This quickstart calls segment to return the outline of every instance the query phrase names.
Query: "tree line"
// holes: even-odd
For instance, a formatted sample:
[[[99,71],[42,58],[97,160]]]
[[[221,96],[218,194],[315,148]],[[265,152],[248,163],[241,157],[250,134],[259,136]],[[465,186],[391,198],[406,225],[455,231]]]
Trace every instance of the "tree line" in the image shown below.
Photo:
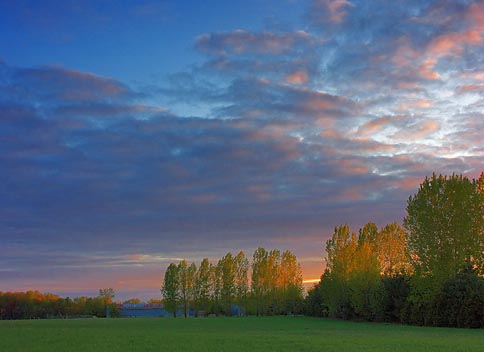
[[[403,227],[396,223],[389,224],[380,229],[373,223],[368,223],[356,233],[351,232],[347,224],[336,227],[332,236],[326,243],[326,269],[319,284],[309,291],[305,308],[308,315],[348,319],[376,321],[387,321],[431,326],[470,327],[484,327],[484,172],[479,179],[471,180],[460,175],[444,176],[434,174],[423,181],[416,194],[409,197],[407,204],[407,214],[403,221]]]
[[[196,315],[206,314],[229,315],[237,314],[241,315],[252,314],[259,315],[292,314],[297,313],[302,309],[303,297],[303,285],[301,268],[295,255],[289,251],[267,250],[259,247],[253,254],[251,264],[243,251],[234,256],[230,252],[213,264],[206,257],[202,260],[198,268],[195,263],[189,263],[184,259],[177,264],[171,263],[166,270],[161,291],[165,309],[172,313],[175,318],[180,311],[186,318],[191,310]]]
[[[112,301],[115,292],[111,289],[100,289],[98,297],[90,297],[82,296],[72,299],[68,297],[64,298],[54,294],[48,293],[41,293],[38,291],[16,292],[0,292],[0,319],[4,320],[17,319],[34,319],[57,318],[68,318],[88,316],[105,317],[108,309],[112,316],[117,316],[117,307]]]

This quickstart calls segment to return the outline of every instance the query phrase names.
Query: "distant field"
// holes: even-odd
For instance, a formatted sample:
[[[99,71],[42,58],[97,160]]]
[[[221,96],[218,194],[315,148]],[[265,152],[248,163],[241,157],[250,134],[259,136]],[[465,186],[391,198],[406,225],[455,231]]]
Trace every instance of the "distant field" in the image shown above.
[[[358,323],[302,317],[273,317],[261,318],[251,317],[249,318],[205,318],[199,319],[159,318],[50,320],[14,321],[0,321],[0,351],[188,351],[339,351],[439,351],[484,351],[484,330],[473,330],[438,328],[425,328],[372,323]]]

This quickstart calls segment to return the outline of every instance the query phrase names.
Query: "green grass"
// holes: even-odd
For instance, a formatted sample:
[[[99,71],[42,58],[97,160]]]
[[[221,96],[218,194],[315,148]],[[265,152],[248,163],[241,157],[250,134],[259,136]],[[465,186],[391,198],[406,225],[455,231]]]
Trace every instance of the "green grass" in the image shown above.
[[[0,321],[0,351],[178,351],[306,351],[439,351],[484,351],[484,330],[474,330],[439,328],[426,328],[374,323],[360,323],[301,317],[273,317],[261,318],[251,317],[249,318],[204,318],[200,319],[162,318],[43,320],[19,321]]]

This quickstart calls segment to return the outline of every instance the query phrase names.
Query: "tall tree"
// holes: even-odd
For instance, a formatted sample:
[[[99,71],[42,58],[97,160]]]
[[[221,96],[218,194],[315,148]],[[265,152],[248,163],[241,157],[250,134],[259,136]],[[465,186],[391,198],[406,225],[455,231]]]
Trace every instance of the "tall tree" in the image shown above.
[[[166,270],[165,273],[163,284],[161,291],[164,303],[164,306],[167,311],[172,313],[175,318],[177,313],[178,308],[179,298],[179,289],[180,285],[178,265],[171,263]]]
[[[179,289],[179,294],[182,305],[185,319],[187,317],[190,307],[190,303],[194,297],[194,293],[196,270],[196,266],[194,263],[188,264],[186,260],[182,260],[178,265]]]
[[[483,179],[471,180],[461,175],[444,176],[433,174],[431,178],[426,178],[415,195],[409,197],[407,205],[407,215],[404,220],[404,225],[407,232],[407,239],[409,251],[417,276],[431,276],[438,285],[454,276],[468,263],[478,266],[482,271],[482,264],[484,249],[484,194],[479,190]]]
[[[248,281],[248,276],[249,262],[245,255],[244,251],[240,251],[234,258],[235,268],[235,294],[237,303],[239,306],[239,315],[241,315],[243,310],[245,310],[247,305],[247,297],[249,288]]]
[[[280,265],[281,255],[279,250],[274,249],[269,252],[267,263],[267,269],[265,273],[265,280],[268,284],[267,292],[268,292],[265,298],[265,302],[266,308],[270,308],[272,314],[279,314],[282,308],[282,300],[280,287]]]
[[[381,273],[385,276],[393,276],[405,273],[409,273],[410,269],[407,253],[407,247],[405,231],[400,225],[395,222],[386,225],[381,229],[378,235],[377,255]]]
[[[268,273],[268,253],[266,249],[260,247],[255,250],[253,255],[252,268],[252,274],[251,281],[252,285],[252,290],[256,305],[256,314],[261,315],[265,314],[266,307],[264,302],[265,296],[268,292],[267,271]]]
[[[288,250],[283,252],[281,257],[279,274],[280,276],[280,289],[282,301],[282,313],[291,314],[296,312],[298,303],[303,299],[303,282],[301,266],[300,266],[295,255]]]
[[[99,295],[98,297],[103,301],[104,305],[104,309],[105,315],[106,317],[110,317],[110,309],[111,309],[110,305],[112,305],[114,297],[115,297],[115,293],[114,289],[110,288],[99,289]]]
[[[209,308],[211,292],[211,272],[212,268],[208,258],[204,258],[201,263],[199,267],[196,275],[195,286],[195,299],[196,307],[197,311],[202,310],[206,313],[208,312]]]
[[[226,315],[231,315],[232,309],[232,304],[234,300],[235,292],[235,263],[233,255],[229,251],[224,257],[219,260],[218,265],[220,271],[222,276],[221,296],[222,304],[223,309]]]

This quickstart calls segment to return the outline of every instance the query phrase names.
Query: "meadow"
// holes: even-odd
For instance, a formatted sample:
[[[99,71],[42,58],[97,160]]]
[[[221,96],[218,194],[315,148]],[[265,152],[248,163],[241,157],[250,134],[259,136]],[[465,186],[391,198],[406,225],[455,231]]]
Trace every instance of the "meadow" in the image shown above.
[[[439,351],[482,351],[484,344],[484,330],[437,328],[405,326],[377,323],[362,323],[303,317],[250,317],[246,318],[202,318],[196,319],[168,318],[84,319],[60,320],[32,320],[0,321],[0,351],[171,351],[371,351]]]

